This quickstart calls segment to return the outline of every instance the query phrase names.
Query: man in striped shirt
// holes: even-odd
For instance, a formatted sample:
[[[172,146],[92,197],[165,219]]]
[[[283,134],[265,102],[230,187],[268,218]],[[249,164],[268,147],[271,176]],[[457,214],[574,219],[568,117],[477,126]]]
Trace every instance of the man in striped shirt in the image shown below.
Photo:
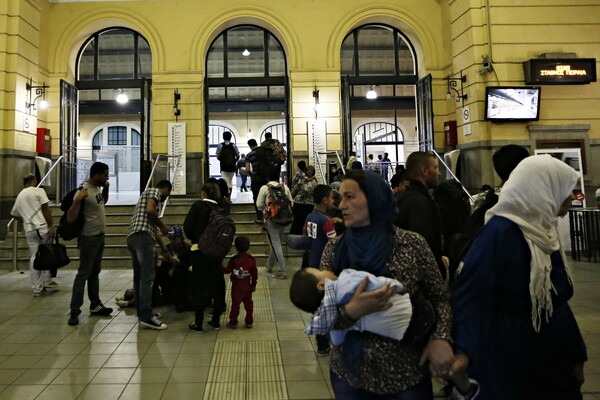
[[[152,305],[152,290],[155,274],[155,254],[157,241],[162,246],[160,233],[167,234],[169,228],[161,221],[159,210],[171,192],[172,184],[167,180],[163,180],[158,183],[156,188],[149,188],[142,193],[135,207],[127,239],[127,245],[132,257],[132,263],[134,275],[134,298],[140,326],[157,330],[167,329],[167,325],[162,322],[153,312]]]

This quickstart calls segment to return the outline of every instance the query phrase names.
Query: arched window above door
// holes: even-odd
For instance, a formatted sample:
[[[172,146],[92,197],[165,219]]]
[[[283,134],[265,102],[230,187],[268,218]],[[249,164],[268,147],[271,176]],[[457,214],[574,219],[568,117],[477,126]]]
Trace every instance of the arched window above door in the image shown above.
[[[77,81],[96,81],[151,78],[152,64],[152,58],[149,45],[145,38],[136,32],[125,28],[113,28],[97,32],[86,42],[80,51],[77,64]]]
[[[357,76],[389,76],[416,75],[417,64],[413,47],[406,37],[397,29],[381,25],[365,25],[354,30],[344,39],[341,49],[341,69],[342,75]]]

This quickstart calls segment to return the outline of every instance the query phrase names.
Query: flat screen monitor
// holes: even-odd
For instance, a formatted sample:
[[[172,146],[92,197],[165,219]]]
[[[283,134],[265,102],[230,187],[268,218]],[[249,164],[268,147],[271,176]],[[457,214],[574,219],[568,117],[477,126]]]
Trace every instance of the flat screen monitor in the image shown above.
[[[504,86],[487,86],[486,91],[485,114],[485,120],[501,122],[504,121],[535,121],[539,120],[540,104],[540,87],[530,86],[517,87],[517,86],[510,87]]]

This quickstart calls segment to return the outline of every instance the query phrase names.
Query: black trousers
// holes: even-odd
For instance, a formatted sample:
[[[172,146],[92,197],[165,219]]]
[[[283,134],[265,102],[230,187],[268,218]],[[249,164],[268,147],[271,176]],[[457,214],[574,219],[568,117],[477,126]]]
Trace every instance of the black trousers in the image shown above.
[[[225,301],[225,285],[224,276],[220,269],[221,261],[204,255],[198,251],[193,251],[190,256],[192,267],[192,279],[194,283],[195,322],[195,324],[201,327],[204,319],[204,312],[211,298],[214,299],[214,306],[212,320],[214,322],[218,322],[221,314],[226,308]]]

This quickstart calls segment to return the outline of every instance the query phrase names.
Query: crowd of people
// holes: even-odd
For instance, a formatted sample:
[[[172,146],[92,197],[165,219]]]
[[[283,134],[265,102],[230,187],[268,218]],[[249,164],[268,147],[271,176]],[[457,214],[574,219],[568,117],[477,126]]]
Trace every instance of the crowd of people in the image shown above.
[[[471,205],[459,189],[439,182],[440,173],[435,156],[424,152],[412,152],[388,183],[387,174],[349,159],[350,168],[329,184],[318,184],[314,167],[301,160],[289,187],[279,180],[286,153],[278,141],[269,137],[261,144],[249,139],[250,153],[241,156],[226,134],[218,152],[224,179],[205,181],[182,226],[166,226],[158,215],[173,186],[166,180],[143,192],[134,210],[127,240],[133,267],[133,295],[126,305],[135,304],[140,327],[159,330],[168,328],[152,307],[165,301],[173,304],[178,311],[194,310],[194,319],[189,325],[189,331],[202,334],[208,306],[213,307],[207,324],[217,330],[226,307],[224,275],[229,274],[232,286],[227,328],[237,329],[241,304],[246,310],[244,326],[249,329],[254,325],[252,295],[259,279],[256,261],[251,255],[249,238],[238,234],[234,240],[236,255],[230,258],[210,256],[200,238],[215,214],[229,215],[232,176],[241,170],[250,177],[257,222],[263,225],[270,249],[265,272],[276,280],[289,278],[282,245],[304,250],[302,265],[290,281],[290,301],[302,310],[313,314],[304,332],[316,336],[318,356],[329,356],[331,386],[337,399],[433,399],[432,378],[444,384],[450,399],[580,400],[584,364],[587,359],[586,347],[568,302],[574,291],[567,260],[557,232],[557,220],[568,211],[579,174],[565,163],[550,156],[532,156],[521,146],[507,145],[495,153],[492,162],[502,182],[498,188],[486,187]],[[92,165],[89,179],[78,189],[66,217],[72,222],[82,212],[85,222],[77,243],[81,258],[74,283],[68,325],[78,325],[87,282],[91,315],[109,315],[114,311],[99,299],[99,276],[104,245],[105,207],[108,197],[108,165],[99,162]],[[44,192],[35,188],[35,177],[28,175],[11,214],[23,220],[34,260],[34,248],[55,233]],[[36,296],[53,285],[49,273],[31,270],[32,286]],[[163,256],[157,269],[157,244]],[[386,165],[387,154],[374,164]]]

